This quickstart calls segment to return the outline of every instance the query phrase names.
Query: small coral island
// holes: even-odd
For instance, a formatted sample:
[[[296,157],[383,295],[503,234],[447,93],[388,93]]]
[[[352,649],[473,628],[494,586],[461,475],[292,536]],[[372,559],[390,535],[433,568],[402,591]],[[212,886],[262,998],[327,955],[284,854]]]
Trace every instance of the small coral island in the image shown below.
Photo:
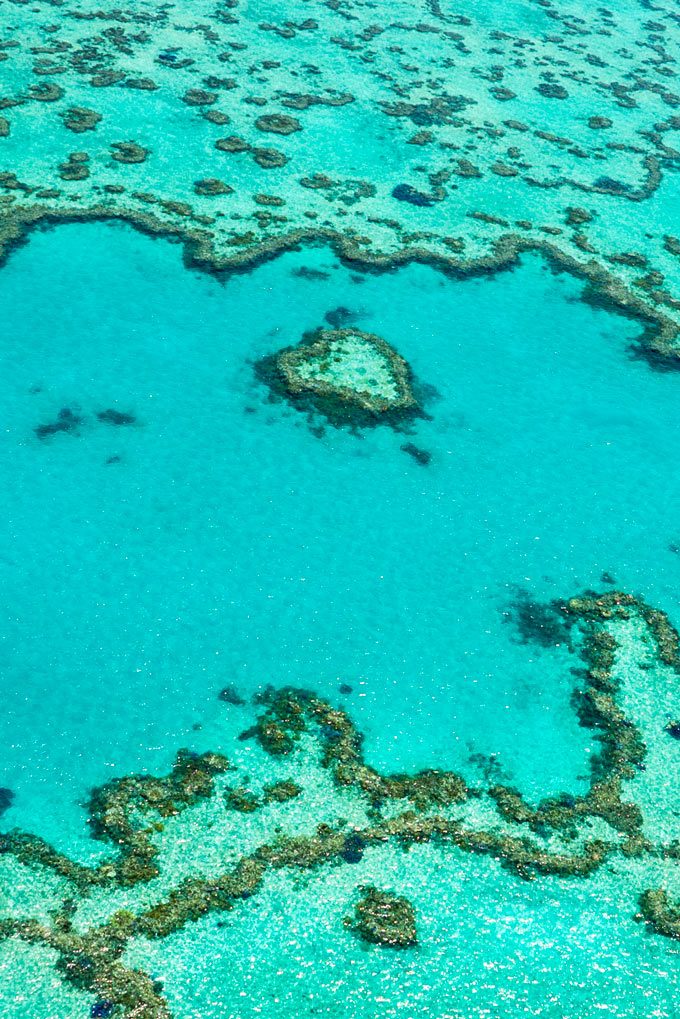
[[[394,426],[421,413],[412,386],[412,373],[406,361],[382,337],[353,328],[321,329],[304,335],[301,345],[286,348],[260,361],[257,366],[257,374],[267,384],[274,396],[288,399],[293,405],[309,412],[315,410],[336,426],[364,427],[375,423],[388,423]]]

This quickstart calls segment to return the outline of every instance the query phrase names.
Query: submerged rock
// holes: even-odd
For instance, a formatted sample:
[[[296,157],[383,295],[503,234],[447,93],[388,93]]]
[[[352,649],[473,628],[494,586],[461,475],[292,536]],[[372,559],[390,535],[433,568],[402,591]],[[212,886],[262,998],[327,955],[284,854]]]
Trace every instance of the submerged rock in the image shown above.
[[[243,706],[246,702],[233,684],[228,684],[218,693],[218,699],[234,706]]]
[[[342,859],[347,863],[353,864],[361,862],[366,844],[365,839],[358,833],[355,832],[350,834],[345,838],[343,848],[340,854]]]
[[[360,317],[358,313],[354,312],[344,306],[340,306],[331,310],[324,315],[324,320],[335,329],[346,328]]]
[[[98,1000],[92,1007],[90,1013],[91,1019],[108,1019],[113,1015],[114,1003],[106,1000]]]
[[[680,741],[680,719],[676,719],[669,722],[665,727],[665,732],[673,738]]]

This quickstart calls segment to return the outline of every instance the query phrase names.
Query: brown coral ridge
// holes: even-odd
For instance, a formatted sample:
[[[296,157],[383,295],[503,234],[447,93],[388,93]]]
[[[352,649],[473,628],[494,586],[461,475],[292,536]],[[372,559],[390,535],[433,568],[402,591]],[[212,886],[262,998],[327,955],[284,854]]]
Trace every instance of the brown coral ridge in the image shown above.
[[[0,921],[0,938],[16,936],[28,942],[48,945],[58,953],[57,967],[64,978],[75,987],[120,1006],[128,1019],[140,1014],[151,1019],[169,1019],[170,1013],[161,993],[162,988],[143,972],[127,968],[120,960],[131,937],[163,938],[213,911],[228,911],[257,892],[268,869],[293,868],[309,869],[344,859],[349,839],[366,845],[397,836],[405,843],[429,841],[436,837],[450,837],[459,848],[504,858],[519,869],[522,862],[536,868],[536,873],[587,874],[605,858],[606,846],[588,848],[589,855],[568,857],[532,851],[530,844],[485,833],[468,832],[439,818],[421,819],[410,813],[351,836],[325,825],[319,825],[315,836],[282,838],[241,859],[232,871],[209,878],[194,878],[183,881],[164,901],[137,915],[127,910],[119,910],[103,925],[78,934],[71,923],[72,902],[67,900],[50,925],[27,919]],[[392,917],[390,934],[384,933],[388,920],[383,917],[382,940],[374,927],[373,941],[394,944],[395,928],[404,924]],[[368,916],[363,917],[368,930]]]
[[[413,263],[428,265],[453,279],[462,281],[516,268],[522,254],[539,253],[554,271],[568,273],[586,284],[582,299],[640,323],[643,329],[633,346],[634,352],[657,370],[680,370],[680,326],[653,303],[646,301],[595,259],[583,262],[546,240],[528,238],[516,233],[505,233],[493,243],[491,255],[465,260],[412,245],[390,254],[375,254],[367,251],[360,238],[328,228],[296,229],[287,234],[249,241],[248,245],[226,256],[216,253],[213,232],[158,217],[149,212],[102,203],[87,209],[64,206],[51,208],[40,205],[14,205],[0,213],[0,266],[14,247],[23,243],[32,229],[71,223],[122,221],[152,237],[176,238],[184,244],[184,264],[222,278],[231,273],[249,271],[285,253],[306,246],[326,244],[346,267],[370,273],[392,272]],[[31,187],[20,185],[30,192]]]
[[[161,995],[162,985],[142,971],[127,967],[120,961],[131,932],[123,911],[116,913],[106,925],[80,934],[73,929],[71,918],[72,909],[66,905],[50,925],[29,919],[13,920],[0,920],[0,938],[17,937],[28,943],[48,946],[58,953],[56,967],[63,979],[77,989],[120,1009],[116,1014],[131,1019],[138,1017],[145,1019],[173,1019],[166,1001]]]
[[[298,409],[311,413],[316,412],[336,427],[347,426],[355,430],[381,423],[399,427],[424,414],[414,393],[414,379],[408,363],[382,337],[353,328],[341,329],[320,329],[304,334],[300,345],[286,348],[257,362],[255,366],[256,377],[268,387],[273,398],[285,399]],[[333,362],[333,345],[355,336],[378,352],[389,367],[390,379],[395,391],[394,397],[386,398],[351,385],[343,385],[320,378],[303,378],[299,369],[307,364]]]
[[[363,738],[347,714],[311,692],[296,688],[268,689],[257,699],[267,709],[258,718],[254,727],[245,734],[254,736],[266,752],[276,757],[293,753],[302,734],[313,730],[321,749],[321,763],[339,786],[355,788],[366,796],[373,807],[379,807],[389,800],[410,800],[417,809],[424,810],[432,806],[447,806],[465,801],[471,792],[462,778],[457,773],[435,770],[425,770],[412,775],[403,774],[384,776],[365,763],[362,750]]]
[[[601,627],[610,620],[629,618],[631,612],[639,613],[655,642],[658,658],[662,663],[680,670],[678,635],[665,614],[631,595],[615,591],[603,595],[587,594],[557,605],[564,615],[580,621],[585,633],[580,653],[585,663],[584,686],[574,694],[580,725],[597,731],[601,750],[590,762],[591,783],[588,792],[581,796],[564,795],[544,800],[536,808],[529,805],[518,790],[500,784],[490,788],[489,792],[504,819],[517,824],[526,824],[537,834],[548,830],[575,829],[578,822],[590,817],[600,817],[626,838],[621,847],[628,855],[639,855],[649,848],[642,834],[643,818],[639,806],[622,798],[623,782],[632,779],[643,765],[646,749],[641,733],[616,704],[618,687],[613,671],[617,646],[614,636]]]

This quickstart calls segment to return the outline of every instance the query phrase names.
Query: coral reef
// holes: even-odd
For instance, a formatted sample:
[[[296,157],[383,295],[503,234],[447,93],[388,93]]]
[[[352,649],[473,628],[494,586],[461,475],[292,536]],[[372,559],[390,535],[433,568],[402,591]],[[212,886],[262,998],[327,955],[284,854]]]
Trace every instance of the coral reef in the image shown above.
[[[411,372],[405,360],[381,337],[352,328],[320,329],[305,335],[300,345],[284,349],[274,356],[266,358],[257,365],[257,373],[275,395],[284,396],[297,407],[319,411],[333,424],[365,425],[380,422],[394,423],[419,413],[420,409],[413,392]]]
[[[665,232],[678,161],[677,12],[664,0],[640,16],[596,6],[573,13],[555,3],[539,0],[518,29],[511,4],[469,17],[433,0],[418,9],[400,0],[388,9],[336,0],[314,5],[314,17],[296,22],[254,17],[254,5],[196,0],[182,10],[153,2],[109,11],[96,0],[70,5],[15,2],[0,48],[7,79],[0,105],[0,261],[36,227],[110,218],[183,243],[186,264],[219,275],[246,269],[298,246],[325,244],[354,272],[390,272],[409,263],[427,264],[455,281],[512,269],[524,253],[539,252],[552,270],[568,272],[584,283],[584,300],[628,316],[641,325],[635,352],[657,370],[680,368],[679,238]],[[616,664],[624,650],[617,624],[634,617],[646,627],[655,663],[678,669],[678,636],[666,617],[638,599],[616,592],[545,606],[520,593],[508,613],[521,641],[568,644],[583,663],[573,701],[580,721],[597,743],[585,790],[532,801],[497,773],[476,790],[450,772],[384,775],[364,760],[361,736],[347,714],[305,690],[270,690],[259,700],[259,716],[244,734],[272,756],[273,780],[254,791],[221,755],[180,753],[169,776],[127,775],[92,792],[90,832],[108,850],[104,862],[88,868],[35,836],[15,831],[1,837],[0,849],[35,870],[51,870],[69,883],[69,897],[48,921],[19,916],[1,922],[1,934],[52,947],[63,979],[93,995],[92,1016],[169,1016],[160,983],[124,965],[124,949],[135,936],[164,937],[208,912],[233,909],[258,890],[269,869],[356,865],[368,850],[393,841],[406,848],[428,841],[491,857],[516,877],[584,878],[620,856],[669,860],[676,849],[656,842],[634,781],[652,757],[650,736],[626,711]],[[328,780],[364,804],[371,822],[353,827],[319,824],[313,833],[271,837],[227,870],[173,887],[153,906],[114,913],[105,923],[84,931],[73,920],[73,904],[97,889],[106,894],[147,884],[160,873],[163,824],[208,800],[229,806],[234,825],[305,802],[304,779],[295,772],[296,756],[309,742],[317,749]],[[350,428],[385,422],[399,426],[421,411],[419,392],[396,351],[383,354],[408,395],[397,407],[399,388],[362,387],[351,372],[340,385],[345,351],[321,332],[306,342],[319,356],[294,348],[261,362],[257,371],[274,395]],[[651,933],[677,939],[679,910],[671,892],[653,887],[640,896],[640,916]],[[83,417],[66,406],[34,432],[40,441],[78,433]],[[393,896],[371,887],[357,906],[356,927],[382,902],[388,918]],[[676,713],[656,719],[658,738],[672,753],[680,731]],[[463,813],[479,798],[498,820],[483,827]],[[112,426],[133,424],[134,416],[109,408],[95,417]],[[429,462],[429,452],[407,442],[401,448],[417,465]],[[221,699],[232,708],[246,707],[237,691],[226,687]],[[358,337],[351,321],[335,321],[335,332]],[[71,152],[74,132],[87,139],[88,152]],[[281,136],[281,149],[268,147],[262,133]],[[0,789],[0,813],[11,804],[11,793]],[[283,765],[293,777],[274,781]]]
[[[576,694],[576,705],[581,726],[597,730],[601,750],[590,759],[591,785],[584,796],[566,796],[542,801],[535,809],[529,806],[518,791],[503,785],[492,786],[489,791],[503,817],[516,824],[527,824],[534,832],[571,827],[582,817],[599,817],[626,837],[625,848],[631,854],[640,854],[645,847],[642,831],[643,817],[637,804],[622,799],[624,782],[635,777],[636,772],[643,764],[646,750],[641,733],[622,711],[615,700],[618,689],[613,670],[616,658],[617,640],[611,633],[597,625],[614,618],[626,618],[631,607],[642,616],[655,640],[659,660],[675,667],[678,663],[677,636],[665,616],[629,595],[613,592],[600,596],[574,598],[559,607],[566,617],[574,615],[587,623],[581,653],[586,665],[585,684]]]
[[[132,140],[123,142],[115,142],[111,144],[112,153],[111,154],[113,159],[120,163],[129,164],[141,163],[145,161],[150,151]]]
[[[71,107],[62,114],[64,126],[69,130],[75,133],[81,133],[96,129],[97,125],[102,119],[102,115],[96,111],[83,107]]]
[[[420,21],[402,0],[388,19],[350,2],[352,13],[324,5],[300,25],[260,22],[234,3],[224,10],[202,0],[181,12],[151,2],[144,12],[103,12],[93,0],[85,0],[76,14],[48,24],[36,8],[21,4],[21,26],[9,25],[0,56],[11,73],[0,105],[4,160],[0,173],[0,234],[43,217],[124,218],[146,229],[152,204],[158,232],[183,236],[203,267],[216,271],[251,263],[304,241],[327,240],[357,267],[389,269],[409,261],[425,261],[457,277],[508,267],[523,250],[542,250],[551,262],[593,284],[585,295],[638,318],[644,326],[639,348],[655,368],[677,367],[680,305],[674,240],[646,216],[626,217],[626,206],[668,197],[679,154],[673,143],[680,128],[668,46],[676,14],[661,0],[651,22],[595,7],[578,22],[546,0],[535,14],[544,26],[526,36],[494,17],[462,17],[429,3]],[[253,193],[261,194],[265,173],[285,186],[286,214],[264,218],[250,188],[220,187],[224,153],[242,152],[252,161]],[[39,143],[38,117],[64,143],[73,131],[88,133],[89,160],[67,159]],[[352,177],[337,154],[347,147],[322,144],[330,132],[355,144]],[[139,192],[127,186],[137,162],[149,162],[149,183]],[[255,144],[262,132],[285,137],[285,152]],[[121,105],[140,139],[120,141]],[[553,129],[556,106],[567,113],[568,136]],[[375,155],[387,146],[391,154],[389,174]],[[215,127],[233,124],[231,137],[215,138]],[[418,146],[428,153],[427,166],[413,159]],[[643,274],[629,257],[631,250],[646,262]],[[228,213],[213,199],[231,193]],[[337,33],[337,20],[346,16],[347,37]],[[647,66],[649,52],[659,56],[652,73]],[[247,59],[266,47],[266,61]],[[618,36],[630,45],[612,46]],[[607,61],[595,53],[606,46]],[[575,191],[588,207],[575,204]]]
[[[625,216],[630,203],[672,200],[672,174],[678,163],[679,97],[673,90],[675,11],[666,0],[655,3],[653,19],[597,7],[582,11],[579,20],[553,2],[541,0],[531,17],[485,12],[455,13],[430,0],[418,11],[402,0],[387,14],[354,2],[315,5],[314,16],[297,22],[258,19],[244,4],[199,0],[178,10],[152,1],[143,9],[105,11],[93,0],[84,0],[76,11],[57,3],[52,20],[41,16],[41,5],[20,4],[20,16],[9,21],[0,52],[8,84],[0,102],[3,157],[1,189],[5,214],[20,215],[31,205],[90,217],[103,200],[110,216],[144,217],[151,184],[138,193],[127,187],[133,162],[148,161],[156,211],[166,229],[176,228],[188,204],[191,221],[207,229],[216,262],[238,253],[256,257],[264,244],[279,247],[314,221],[323,235],[341,237],[371,262],[418,250],[436,262],[465,247],[470,263],[483,264],[512,231],[531,246],[549,239],[562,257],[582,262],[590,272],[607,273],[635,304],[678,325],[677,257],[665,239],[663,217]],[[213,193],[192,187],[195,180],[219,180],[224,151],[248,154],[255,193],[263,189],[263,174],[282,180],[286,191],[286,216],[258,219],[249,188],[239,188],[226,214],[217,215]],[[88,168],[58,172],[65,160],[58,146],[41,144],[42,125],[62,144],[70,131],[86,132],[91,148]],[[256,146],[261,132],[285,137],[285,151]],[[632,248],[648,260],[644,275],[619,258]],[[215,128],[230,124],[241,148],[232,148],[215,137]],[[588,204],[579,224],[568,216],[576,191]],[[138,141],[120,141],[122,122],[133,125]],[[561,134],[555,128],[555,111],[564,115]]]
[[[36,836],[14,830],[0,837],[0,852],[31,868],[50,870],[68,881],[70,892],[49,922],[18,916],[0,920],[0,937],[15,937],[54,948],[61,977],[124,1016],[142,1015],[165,1019],[171,1015],[159,985],[143,972],[128,968],[121,959],[131,937],[163,938],[211,912],[233,910],[240,901],[257,893],[268,870],[303,870],[360,863],[366,849],[394,841],[406,848],[426,841],[493,858],[518,879],[531,880],[545,875],[582,880],[616,856],[668,855],[670,848],[653,844],[643,832],[641,806],[625,796],[635,789],[630,782],[644,762],[646,751],[640,732],[619,706],[615,662],[620,651],[615,629],[635,617],[645,629],[658,663],[679,672],[678,635],[665,615],[634,596],[615,591],[600,595],[588,593],[558,604],[585,665],[585,683],[575,698],[580,721],[595,731],[602,748],[591,766],[591,786],[585,795],[556,797],[531,807],[519,791],[497,783],[485,788],[472,788],[456,773],[429,770],[411,774],[382,774],[365,762],[360,735],[347,713],[307,690],[266,688],[255,700],[260,712],[242,739],[255,739],[269,756],[292,761],[301,744],[317,746],[319,762],[339,791],[344,790],[366,803],[368,822],[362,826],[318,824],[313,834],[288,834],[275,829],[270,840],[254,848],[223,872],[184,878],[155,903],[136,910],[118,909],[103,923],[83,930],[72,922],[76,904],[97,889],[114,891],[147,883],[159,875],[159,840],[164,837],[164,821],[217,796],[231,812],[247,815],[306,796],[303,786],[291,778],[277,779],[256,795],[243,783],[225,785],[232,767],[221,754],[179,752],[174,766],[166,777],[135,775],[115,779],[92,791],[88,809],[91,836],[116,851],[92,868],[70,859]],[[357,935],[373,944],[404,948],[417,943],[415,909],[405,897],[370,886],[361,890],[354,917],[344,921]],[[679,911],[662,888],[643,892],[638,916],[652,932],[673,939],[679,938]],[[481,827],[463,819],[465,805],[481,798],[496,806],[499,824]],[[587,838],[590,819],[605,820],[611,837]]]
[[[428,265],[454,279],[469,279],[515,268],[522,253],[539,253],[552,270],[568,273],[585,282],[583,299],[640,323],[641,332],[633,348],[635,354],[643,358],[655,369],[666,371],[680,370],[679,326],[676,320],[659,307],[648,302],[601,264],[592,260],[584,262],[543,239],[531,239],[516,233],[505,233],[494,242],[491,253],[478,258],[462,259],[450,253],[461,249],[455,239],[448,239],[446,255],[412,244],[388,255],[370,252],[352,236],[324,227],[297,229],[287,234],[258,241],[251,239],[245,247],[218,253],[215,244],[216,237],[205,218],[190,215],[191,206],[165,202],[145,192],[143,210],[117,208],[101,202],[84,211],[65,204],[52,208],[34,202],[29,205],[0,207],[0,265],[14,248],[24,242],[30,230],[62,223],[96,221],[123,221],[151,236],[176,238],[184,243],[186,265],[223,277],[225,273],[254,268],[288,250],[326,243],[340,261],[353,270],[372,272],[390,272],[412,263]],[[0,174],[0,185],[15,190],[21,186],[13,174]],[[110,195],[124,194],[126,190],[122,185],[109,184],[103,189]],[[241,143],[246,151],[251,147],[239,139],[226,139],[230,144]],[[86,154],[76,153],[74,163],[83,162]],[[50,192],[51,198],[58,197],[58,192]]]
[[[269,132],[284,135],[288,135],[301,130],[302,126],[298,119],[284,114],[273,114],[269,115],[263,115],[256,120],[255,125],[261,132]]]

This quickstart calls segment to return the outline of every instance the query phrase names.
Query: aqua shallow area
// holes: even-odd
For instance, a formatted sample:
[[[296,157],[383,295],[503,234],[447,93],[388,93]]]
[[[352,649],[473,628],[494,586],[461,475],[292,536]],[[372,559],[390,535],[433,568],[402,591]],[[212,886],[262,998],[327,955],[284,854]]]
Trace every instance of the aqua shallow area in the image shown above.
[[[528,255],[517,270],[461,283],[416,264],[382,276],[349,271],[323,246],[286,254],[250,273],[219,279],[184,269],[180,247],[119,226],[87,224],[34,233],[1,270],[3,428],[0,465],[8,501],[2,545],[2,784],[16,794],[1,823],[37,833],[84,862],[105,851],[88,837],[84,804],[91,786],[133,771],[167,772],[178,746],[221,749],[260,783],[272,765],[237,739],[252,712],[217,700],[219,689],[232,683],[245,700],[269,683],[311,687],[348,710],[365,737],[368,761],[383,770],[453,767],[474,783],[480,778],[478,755],[497,755],[497,767],[532,800],[551,793],[583,790],[593,743],[576,721],[571,700],[578,661],[566,646],[530,642],[517,623],[526,604],[616,582],[679,619],[677,375],[654,372],[630,354],[640,326],[581,301],[583,284]],[[673,1015],[678,948],[631,922],[637,890],[661,882],[678,894],[677,863],[616,863],[587,880],[523,883],[487,860],[425,846],[405,855],[392,847],[367,853],[361,864],[299,877],[269,874],[262,894],[222,919],[215,914],[163,941],[133,944],[130,959],[162,980],[176,1019],[254,1014],[360,1016],[403,1011],[422,1016],[535,1015],[554,1017]],[[436,387],[409,439],[433,455],[425,468],[400,450],[406,437],[388,429],[312,432],[306,416],[268,398],[252,367],[257,360],[299,340],[342,306],[357,328],[385,337],[409,362],[421,384]],[[412,954],[365,948],[341,925],[360,883],[379,882],[411,897],[420,918],[422,943]],[[1,1016],[86,1017],[92,1002],[47,973],[46,952],[9,942],[0,947],[0,966],[12,975]],[[45,911],[63,895],[57,883],[7,872],[4,909]],[[653,826],[662,822],[664,838],[678,837],[672,766],[659,801],[643,788]],[[678,708],[664,674],[658,717],[645,705],[661,749],[674,745],[661,728]],[[211,860],[207,837],[195,819],[183,842],[191,858]],[[81,422],[70,430],[35,433],[67,408]],[[327,820],[331,795],[320,785],[315,819]],[[189,866],[179,845],[169,874]],[[117,424],[112,409],[135,420]]]

